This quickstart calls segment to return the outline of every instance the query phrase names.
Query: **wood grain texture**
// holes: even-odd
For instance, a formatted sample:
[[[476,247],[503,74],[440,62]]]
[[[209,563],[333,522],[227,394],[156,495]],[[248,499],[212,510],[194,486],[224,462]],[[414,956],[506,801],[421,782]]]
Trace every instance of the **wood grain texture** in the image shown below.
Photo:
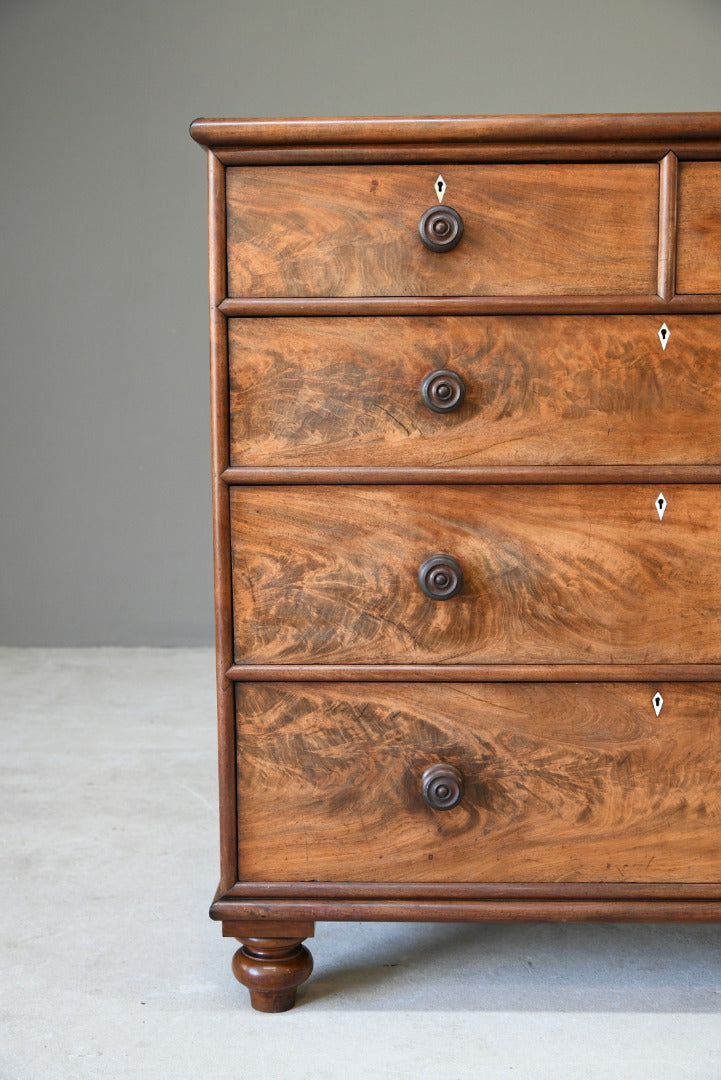
[[[314,317],[428,315],[476,315],[627,314],[656,314],[665,317],[669,314],[708,314],[721,312],[721,294],[676,295],[667,301],[657,295],[639,296],[570,296],[560,294],[556,296],[525,296],[383,297],[317,298],[297,297],[225,298],[218,307],[228,317]]]
[[[222,931],[222,936],[240,938],[248,937],[253,938],[263,937],[271,934],[275,937],[288,938],[295,937],[303,939],[314,936],[314,922],[293,922],[275,919],[267,919],[262,921],[240,921],[236,922],[228,921],[223,922]],[[214,903],[210,910],[210,917],[215,919],[224,917],[219,915]],[[222,900],[219,906],[222,912]]]
[[[721,293],[721,162],[694,162],[682,164],[679,172],[677,287],[678,293]]]
[[[449,880],[441,882],[340,882],[306,881],[238,882],[218,900],[218,907],[211,909],[211,918],[223,918],[224,905],[236,899],[290,899],[427,900],[561,900],[712,901],[721,902],[721,880],[709,883],[669,882],[458,882]],[[225,923],[223,935],[233,936],[231,924]]]
[[[721,156],[721,140],[691,140],[665,139],[640,141],[541,142],[532,140],[511,142],[454,142],[443,147],[442,162],[447,163],[516,163],[537,164],[542,163],[659,162],[670,151],[680,160],[718,160]],[[422,164],[439,162],[438,144],[423,142],[380,144],[363,143],[272,146],[245,146],[238,148],[219,147],[214,151],[222,162],[228,166],[328,164]]]
[[[659,491],[647,486],[387,486],[382,487],[238,488],[230,489],[236,663],[717,663],[721,658],[721,578],[718,573],[721,536],[721,503],[716,486],[670,485],[663,491],[669,506],[660,522],[654,504]],[[450,601],[440,602],[423,597],[416,578],[422,560],[437,551],[453,555],[463,567],[464,589]]]
[[[262,901],[245,899],[223,901],[221,918],[259,920],[274,917],[292,919],[314,919],[326,921],[355,921],[412,922],[523,921],[548,921],[713,922],[721,920],[721,901],[673,900],[510,900],[378,900],[351,899],[299,900],[291,899]]]
[[[226,278],[225,209],[225,168],[210,151],[208,157],[209,282],[211,429],[215,642],[220,794],[221,888],[237,878],[237,847],[235,801],[235,772],[233,763],[235,744],[233,691],[227,672],[233,653],[233,628],[230,559],[230,517],[228,491],[221,477],[228,465],[229,443],[229,396],[227,322],[217,305],[227,290]]]
[[[675,290],[677,234],[678,158],[674,153],[668,152],[660,162],[659,191],[659,232],[658,255],[658,294],[665,300],[670,300],[674,296]]]
[[[409,682],[635,682],[649,680],[687,682],[721,682],[721,664],[678,663],[662,664],[652,662],[635,664],[560,663],[524,664],[505,663],[444,664],[305,664],[291,665],[275,663],[255,664],[246,661],[228,668],[227,677],[234,682],[270,681],[297,682],[309,681],[318,682]]]
[[[546,465],[721,464],[721,316],[678,316],[666,319],[671,331],[665,352],[657,336],[662,320],[656,316],[525,316],[519,316],[229,320],[231,464],[241,466],[472,467],[498,465]],[[419,388],[424,377],[435,369],[450,369],[461,375],[467,391],[460,409],[446,416],[431,411],[422,402]]]
[[[504,294],[655,294],[657,289],[658,167],[650,164],[488,165],[448,165],[443,174],[448,186],[444,202],[460,212],[466,232],[455,250],[440,254],[427,250],[418,237],[418,218],[437,200],[434,188],[439,166],[233,167],[227,169],[229,295],[234,296],[318,296]]]
[[[227,485],[364,484],[433,484],[437,483],[460,484],[603,484],[650,483],[709,484],[721,482],[721,465],[557,466],[507,466],[477,466],[461,468],[449,466],[415,467],[308,466],[299,468],[288,466],[283,467],[263,466],[230,467],[222,472],[222,478]]]
[[[509,142],[552,143],[610,141],[615,144],[638,140],[668,142],[672,141],[721,140],[721,114],[717,112],[666,113],[524,115],[506,116],[329,117],[264,119],[250,118],[198,118],[190,126],[190,135],[201,144],[216,146],[251,146],[291,147],[295,145],[396,144],[429,141],[441,147],[469,140],[485,143]]]
[[[385,118],[197,121],[190,134],[209,147],[212,420],[221,803],[222,882],[210,913],[245,943],[235,967],[264,1009],[287,1008],[310,960],[299,945],[315,919],[452,920],[503,919],[721,919],[721,769],[721,545],[721,409],[721,113],[645,116]],[[464,238],[452,253],[432,254],[418,238],[418,218],[436,201],[433,183],[441,171],[449,187],[444,200],[464,218]],[[459,559],[465,584],[457,597],[441,602],[425,598],[416,582],[419,564],[438,551]],[[459,371],[468,395],[458,413],[432,414],[420,403],[420,381],[439,367]],[[432,810],[422,798],[422,776],[439,762],[461,771],[465,795],[454,809]],[[665,353],[656,334],[664,320],[672,330]],[[662,522],[653,505],[660,490],[669,502]],[[651,704],[657,690],[665,700],[658,719]]]
[[[721,822],[721,791],[716,780],[721,769],[721,688],[717,685],[570,685],[342,686],[256,684],[238,687],[239,866],[242,880],[427,881],[631,881],[688,881],[691,851],[694,882],[721,881],[718,835]],[[420,794],[423,769],[439,760],[453,764],[465,777],[465,793],[460,805],[443,813],[429,809]],[[650,699],[660,688],[665,702],[657,719]]]
[[[295,1002],[297,987],[310,976],[313,966],[312,957],[300,938],[256,937],[243,937],[241,948],[235,954],[232,964],[233,973],[240,982],[249,989],[252,1007],[260,1012],[269,1013],[284,1012],[292,1008]]]

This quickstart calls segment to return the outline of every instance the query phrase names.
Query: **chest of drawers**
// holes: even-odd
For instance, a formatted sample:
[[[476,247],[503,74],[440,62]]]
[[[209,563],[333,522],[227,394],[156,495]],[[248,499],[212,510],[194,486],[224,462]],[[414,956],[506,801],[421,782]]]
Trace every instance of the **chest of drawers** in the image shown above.
[[[210,913],[241,944],[232,966],[258,1010],[287,1010],[313,966],[304,942],[322,920],[638,919],[716,920],[721,910],[721,114],[692,115],[245,121],[197,120],[190,133],[208,149],[210,195],[211,382],[221,810],[221,883]]]

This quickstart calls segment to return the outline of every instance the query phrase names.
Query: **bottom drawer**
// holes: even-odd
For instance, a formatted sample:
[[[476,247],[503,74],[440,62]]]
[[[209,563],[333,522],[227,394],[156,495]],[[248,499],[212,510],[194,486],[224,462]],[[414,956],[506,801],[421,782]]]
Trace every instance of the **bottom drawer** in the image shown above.
[[[365,684],[275,683],[236,686],[238,758],[239,874],[241,881],[432,882],[721,882],[721,684],[545,684]],[[462,787],[460,801],[450,809],[435,809],[427,802],[451,801],[458,773]],[[447,767],[437,771],[424,796],[424,775],[437,764]]]

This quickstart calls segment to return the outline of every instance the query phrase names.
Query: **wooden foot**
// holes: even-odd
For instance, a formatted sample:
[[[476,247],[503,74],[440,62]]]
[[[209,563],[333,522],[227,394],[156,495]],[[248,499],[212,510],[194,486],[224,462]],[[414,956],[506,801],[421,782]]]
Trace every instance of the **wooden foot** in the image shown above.
[[[241,939],[242,946],[233,957],[232,966],[236,978],[249,989],[253,1009],[265,1012],[282,1012],[288,1010],[294,1006],[297,987],[309,977],[313,968],[312,955],[302,943],[304,938],[255,938],[245,937]]]

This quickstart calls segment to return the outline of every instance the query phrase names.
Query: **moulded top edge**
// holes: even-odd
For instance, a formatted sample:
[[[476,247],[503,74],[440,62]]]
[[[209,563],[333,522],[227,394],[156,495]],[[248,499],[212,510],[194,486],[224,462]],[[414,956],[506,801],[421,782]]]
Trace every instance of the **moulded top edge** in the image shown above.
[[[501,142],[517,141],[550,142],[616,140],[692,140],[721,138],[721,112],[698,113],[610,114],[420,117],[391,117],[243,119],[199,118],[190,125],[192,139],[206,146],[267,146],[405,143],[423,141],[447,143],[458,141]]]

